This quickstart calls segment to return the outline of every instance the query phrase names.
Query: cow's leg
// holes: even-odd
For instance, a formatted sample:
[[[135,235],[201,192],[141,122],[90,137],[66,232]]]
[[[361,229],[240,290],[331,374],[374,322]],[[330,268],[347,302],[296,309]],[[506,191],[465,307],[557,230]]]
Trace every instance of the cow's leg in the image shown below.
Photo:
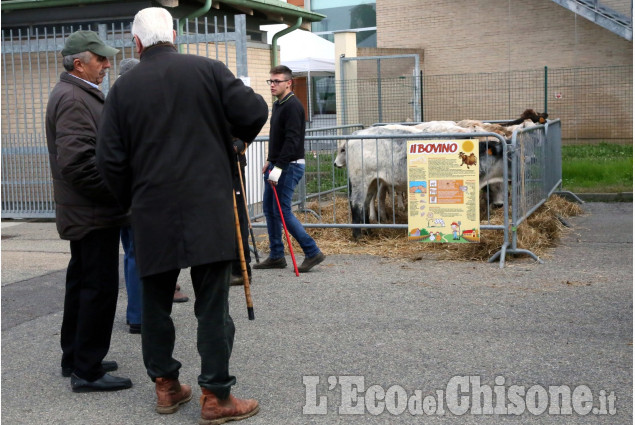
[[[364,219],[363,223],[370,223],[370,211],[376,207],[370,202],[376,198],[378,193],[376,180],[372,180],[374,181],[369,185],[367,187],[365,195],[362,199],[364,199],[363,203],[363,207]],[[362,234],[370,234],[370,229],[362,229]]]
[[[352,224],[360,224],[368,221],[368,209],[364,210],[364,204],[362,201],[366,195],[365,193],[361,193],[364,186],[353,182],[349,178],[349,187],[351,215]],[[354,239],[358,239],[361,235],[361,228],[352,228],[352,235]]]
[[[369,222],[376,222],[377,220],[377,211],[375,207],[375,201],[376,197],[373,193],[370,200],[368,213],[369,217]]]
[[[397,196],[398,202],[398,208],[403,211],[405,207],[404,203],[404,199],[405,193],[400,191]]]
[[[388,187],[386,183],[382,181],[379,186],[378,194],[377,199],[377,212],[378,216],[382,222],[387,222],[386,205],[385,207],[386,196],[388,191]]]

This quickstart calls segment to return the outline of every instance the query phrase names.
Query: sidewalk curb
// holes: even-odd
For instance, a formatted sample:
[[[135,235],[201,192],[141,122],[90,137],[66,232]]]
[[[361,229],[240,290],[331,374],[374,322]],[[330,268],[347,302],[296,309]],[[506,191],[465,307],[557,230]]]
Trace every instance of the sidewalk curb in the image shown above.
[[[586,202],[633,202],[633,192],[619,192],[617,193],[577,193],[576,195],[581,199]]]

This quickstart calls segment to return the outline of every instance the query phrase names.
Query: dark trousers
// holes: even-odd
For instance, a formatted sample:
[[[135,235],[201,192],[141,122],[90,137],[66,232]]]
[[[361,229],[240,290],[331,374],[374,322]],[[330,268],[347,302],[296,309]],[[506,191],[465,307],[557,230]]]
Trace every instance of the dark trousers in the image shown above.
[[[247,213],[245,208],[246,194],[242,193],[242,190],[239,177],[235,174],[233,183],[237,206],[244,255],[248,274],[251,275],[250,263],[251,261],[249,246],[249,230]],[[238,249],[238,245],[236,242],[236,253],[237,259],[232,264],[232,274],[242,276],[242,271]],[[246,190],[247,183],[245,180],[245,167],[241,164],[241,171],[243,178],[243,184]]]
[[[228,397],[232,386],[236,381],[234,376],[229,375],[229,360],[233,346],[235,327],[229,312],[228,294],[231,269],[231,261],[226,261],[192,267],[190,272],[195,295],[194,312],[198,322],[197,337],[197,346],[201,360],[201,372],[198,378],[199,385],[210,390],[222,399]],[[175,379],[179,377],[180,362],[172,357],[175,343],[175,328],[171,316],[174,291],[180,271],[178,269],[142,278],[143,319],[142,324],[142,349],[144,363],[149,376],[154,382],[158,377]]]
[[[79,241],[70,241],[71,258],[67,270],[63,318],[61,332],[61,347],[63,352],[61,364],[63,368],[72,368],[78,377],[91,381],[98,379],[105,373],[100,364],[109,350],[118,294],[119,226],[92,231]]]

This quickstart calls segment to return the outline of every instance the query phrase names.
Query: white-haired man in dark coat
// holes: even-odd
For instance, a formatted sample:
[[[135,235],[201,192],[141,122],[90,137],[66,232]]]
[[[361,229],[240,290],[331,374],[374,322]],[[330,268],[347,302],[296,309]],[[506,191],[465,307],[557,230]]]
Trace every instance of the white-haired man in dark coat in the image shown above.
[[[163,8],[146,8],[137,13],[131,28],[141,62],[120,78],[110,91],[103,112],[97,150],[97,162],[106,182],[123,208],[130,208],[139,270],[142,280],[143,317],[142,340],[143,359],[149,376],[156,383],[157,403],[156,410],[160,413],[172,413],[192,397],[191,387],[178,381],[181,363],[173,358],[175,328],[171,317],[172,299],[180,269],[190,268],[195,297],[194,311],[198,321],[197,344],[201,359],[201,372],[197,380],[202,389],[201,425],[250,417],[258,411],[258,401],[238,399],[229,393],[236,377],[229,375],[229,362],[234,340],[234,324],[229,314],[228,297],[231,263],[236,254],[235,222],[233,212],[232,166],[235,156],[232,144],[234,137],[249,143],[256,137],[267,120],[268,110],[265,100],[237,79],[222,62],[202,57],[178,53],[173,43],[176,36],[171,15]]]

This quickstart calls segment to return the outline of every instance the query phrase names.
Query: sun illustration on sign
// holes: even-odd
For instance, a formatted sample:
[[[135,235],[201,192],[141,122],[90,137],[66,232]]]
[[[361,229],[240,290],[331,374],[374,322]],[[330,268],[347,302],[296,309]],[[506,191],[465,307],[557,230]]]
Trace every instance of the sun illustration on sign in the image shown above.
[[[469,140],[465,140],[462,144],[462,150],[467,153],[472,152],[474,148],[474,144],[473,141]]]

